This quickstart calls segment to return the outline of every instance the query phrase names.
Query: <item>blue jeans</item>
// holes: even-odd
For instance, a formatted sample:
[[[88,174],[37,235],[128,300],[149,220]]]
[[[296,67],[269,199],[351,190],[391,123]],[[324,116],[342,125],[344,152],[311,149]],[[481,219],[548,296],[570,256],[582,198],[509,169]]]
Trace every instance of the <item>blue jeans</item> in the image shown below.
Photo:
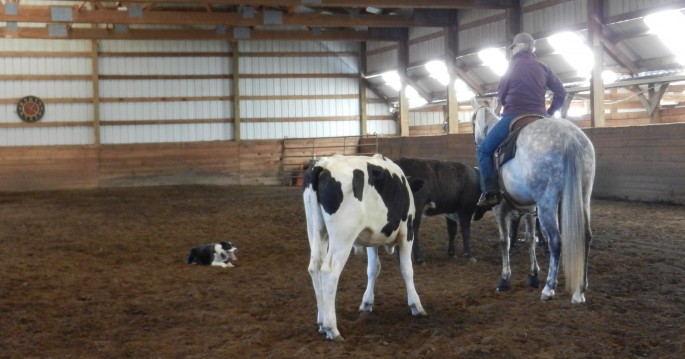
[[[510,123],[519,114],[511,114],[503,116],[487,134],[477,148],[477,158],[480,174],[480,180],[481,192],[486,193],[499,192],[499,185],[497,175],[494,164],[493,157],[494,152],[504,139],[508,136]]]

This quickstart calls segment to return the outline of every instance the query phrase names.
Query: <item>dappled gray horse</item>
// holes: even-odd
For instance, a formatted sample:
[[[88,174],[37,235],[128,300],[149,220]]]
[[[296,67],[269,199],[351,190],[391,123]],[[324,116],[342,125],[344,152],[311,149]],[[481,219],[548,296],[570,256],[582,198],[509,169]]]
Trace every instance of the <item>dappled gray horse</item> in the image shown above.
[[[518,209],[533,209],[536,205],[541,228],[548,241],[550,252],[549,274],[540,298],[547,301],[555,296],[560,255],[563,263],[566,287],[572,294],[572,303],[584,303],[587,286],[587,267],[590,241],[592,236],[590,224],[590,200],[595,170],[595,157],[593,145],[585,134],[575,124],[561,118],[543,118],[522,128],[516,141],[516,155],[500,168],[500,182],[505,200],[493,209],[500,231],[503,267],[500,281],[508,282],[511,275],[509,264],[509,212]],[[487,133],[499,119],[491,107],[474,105],[474,133],[476,145],[482,141]]]

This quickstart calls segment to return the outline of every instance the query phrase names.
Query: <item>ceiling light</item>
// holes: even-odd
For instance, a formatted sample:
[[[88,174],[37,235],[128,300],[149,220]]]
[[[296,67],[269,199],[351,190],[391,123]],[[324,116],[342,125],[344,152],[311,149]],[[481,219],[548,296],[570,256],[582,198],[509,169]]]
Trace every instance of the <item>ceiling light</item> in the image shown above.
[[[454,84],[456,91],[457,100],[460,101],[466,101],[471,100],[474,96],[475,98],[475,94],[462,79],[456,79]]]
[[[435,60],[429,62],[424,65],[426,69],[429,73],[431,77],[435,79],[439,82],[444,86],[447,86],[449,83],[449,75],[447,67],[443,61],[439,60]]]
[[[591,73],[594,66],[594,57],[588,46],[584,42],[577,34],[569,32],[563,32],[553,35],[548,38],[549,43],[554,47],[556,51],[562,55],[569,65],[571,65],[577,72],[577,76],[587,79],[591,78]]]
[[[651,32],[655,33],[659,38],[676,56],[678,62],[685,64],[685,44],[682,40],[682,35],[685,30],[685,16],[677,10],[654,13],[644,17],[645,24],[650,28]]]
[[[618,77],[618,76],[614,71],[610,70],[604,70],[602,73],[602,77],[604,85],[605,84],[610,84],[616,81]]]
[[[478,53],[479,58],[482,60],[484,65],[490,67],[495,74],[502,76],[506,71],[508,66],[508,62],[503,51],[499,49],[492,48],[488,48],[480,51]]]
[[[401,88],[401,82],[399,74],[395,71],[389,71],[382,74],[381,75],[386,85],[394,89],[395,91],[399,91]]]

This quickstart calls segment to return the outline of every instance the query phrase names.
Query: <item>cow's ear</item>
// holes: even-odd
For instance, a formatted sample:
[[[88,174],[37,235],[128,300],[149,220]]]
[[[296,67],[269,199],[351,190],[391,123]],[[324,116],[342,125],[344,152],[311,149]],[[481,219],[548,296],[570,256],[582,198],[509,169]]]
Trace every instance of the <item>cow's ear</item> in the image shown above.
[[[422,188],[424,184],[424,180],[418,178],[414,178],[408,177],[408,180],[410,188],[412,192],[412,193],[416,193],[420,191]]]

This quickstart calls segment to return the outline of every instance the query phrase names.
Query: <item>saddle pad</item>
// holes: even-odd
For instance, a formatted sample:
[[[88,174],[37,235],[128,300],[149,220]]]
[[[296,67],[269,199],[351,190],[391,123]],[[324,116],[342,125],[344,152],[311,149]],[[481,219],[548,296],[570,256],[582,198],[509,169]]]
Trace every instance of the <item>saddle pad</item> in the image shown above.
[[[521,130],[527,125],[543,117],[542,115],[535,115],[528,114],[519,116],[512,120],[510,127],[510,133],[497,148],[494,154],[494,161],[496,169],[499,172],[501,166],[514,157],[516,152],[516,140]]]

